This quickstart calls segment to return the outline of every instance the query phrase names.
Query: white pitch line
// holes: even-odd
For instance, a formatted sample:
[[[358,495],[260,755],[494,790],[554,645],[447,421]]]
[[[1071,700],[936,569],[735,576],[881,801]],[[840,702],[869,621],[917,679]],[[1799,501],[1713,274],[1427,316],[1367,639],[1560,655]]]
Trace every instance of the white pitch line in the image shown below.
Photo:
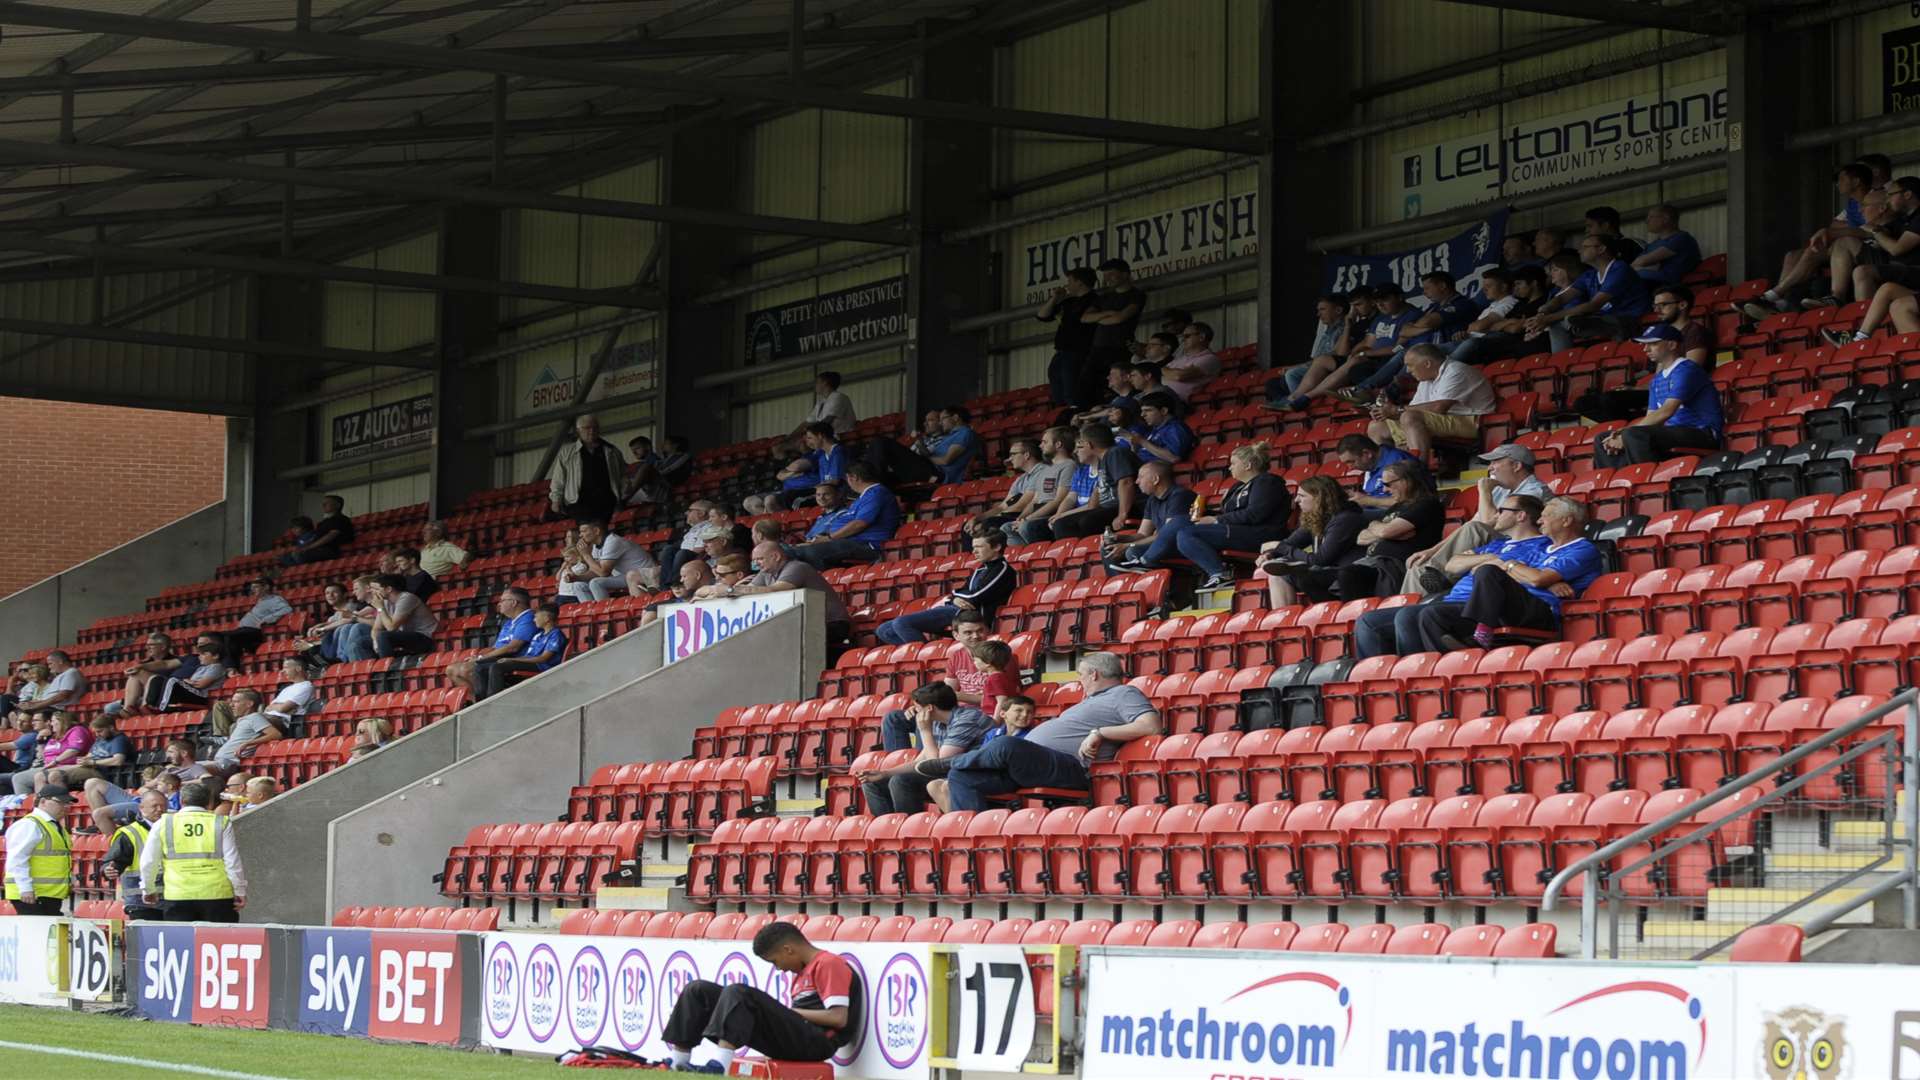
[[[157,1061],[134,1057],[18,1042],[0,1041],[0,1049],[9,1049],[44,1054],[87,1059],[143,1068],[221,1078],[225,1080],[286,1080],[284,1078],[184,1064]]]

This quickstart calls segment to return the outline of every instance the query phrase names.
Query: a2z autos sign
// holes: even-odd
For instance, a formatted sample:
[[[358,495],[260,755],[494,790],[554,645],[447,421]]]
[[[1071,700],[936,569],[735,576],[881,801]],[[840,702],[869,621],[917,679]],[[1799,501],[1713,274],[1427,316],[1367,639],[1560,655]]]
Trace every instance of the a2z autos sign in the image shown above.
[[[746,942],[666,939],[638,939],[497,933],[486,935],[482,953],[482,1042],[489,1047],[554,1054],[586,1046],[617,1047],[654,1059],[668,1056],[661,1032],[685,988],[697,980],[752,986],[785,1003],[790,1000],[790,977],[753,956]],[[924,1080],[929,1074],[927,1049],[931,1015],[926,946],[885,943],[836,943],[833,948],[851,963],[865,990],[859,1033],[832,1063],[844,1075],[881,1080]]]

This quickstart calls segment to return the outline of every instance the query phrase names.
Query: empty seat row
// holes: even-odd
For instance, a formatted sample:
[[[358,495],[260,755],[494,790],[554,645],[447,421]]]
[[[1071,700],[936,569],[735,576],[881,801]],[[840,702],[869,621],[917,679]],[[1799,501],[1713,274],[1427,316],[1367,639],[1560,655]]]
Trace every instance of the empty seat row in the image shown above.
[[[432,907],[414,906],[406,907],[370,905],[342,907],[332,916],[331,925],[335,927],[355,927],[379,929],[411,929],[490,932],[499,928],[500,909],[487,907]]]

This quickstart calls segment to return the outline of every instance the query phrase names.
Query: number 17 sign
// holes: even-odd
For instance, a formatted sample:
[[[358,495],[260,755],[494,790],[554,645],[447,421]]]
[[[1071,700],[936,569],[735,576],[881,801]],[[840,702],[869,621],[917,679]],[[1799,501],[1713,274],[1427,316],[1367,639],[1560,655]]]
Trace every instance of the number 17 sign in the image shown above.
[[[1036,1024],[1033,978],[1024,952],[1019,946],[963,946],[952,951],[950,991],[954,996],[952,1016],[956,1022],[952,1061],[959,1069],[1004,1072],[1021,1072],[1033,1047]]]

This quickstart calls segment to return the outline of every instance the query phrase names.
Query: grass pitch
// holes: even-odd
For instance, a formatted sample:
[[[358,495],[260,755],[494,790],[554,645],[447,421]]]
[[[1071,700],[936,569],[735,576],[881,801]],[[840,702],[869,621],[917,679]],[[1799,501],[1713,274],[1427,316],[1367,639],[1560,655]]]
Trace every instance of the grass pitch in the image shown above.
[[[137,1060],[117,1061],[0,1046],[0,1077],[56,1076],[66,1080],[126,1080],[127,1076],[179,1076],[252,1077],[288,1080],[420,1080],[579,1075],[543,1059],[282,1031],[197,1027],[24,1006],[0,1006],[0,1041]],[[661,1077],[684,1075],[662,1072],[646,1074]]]

